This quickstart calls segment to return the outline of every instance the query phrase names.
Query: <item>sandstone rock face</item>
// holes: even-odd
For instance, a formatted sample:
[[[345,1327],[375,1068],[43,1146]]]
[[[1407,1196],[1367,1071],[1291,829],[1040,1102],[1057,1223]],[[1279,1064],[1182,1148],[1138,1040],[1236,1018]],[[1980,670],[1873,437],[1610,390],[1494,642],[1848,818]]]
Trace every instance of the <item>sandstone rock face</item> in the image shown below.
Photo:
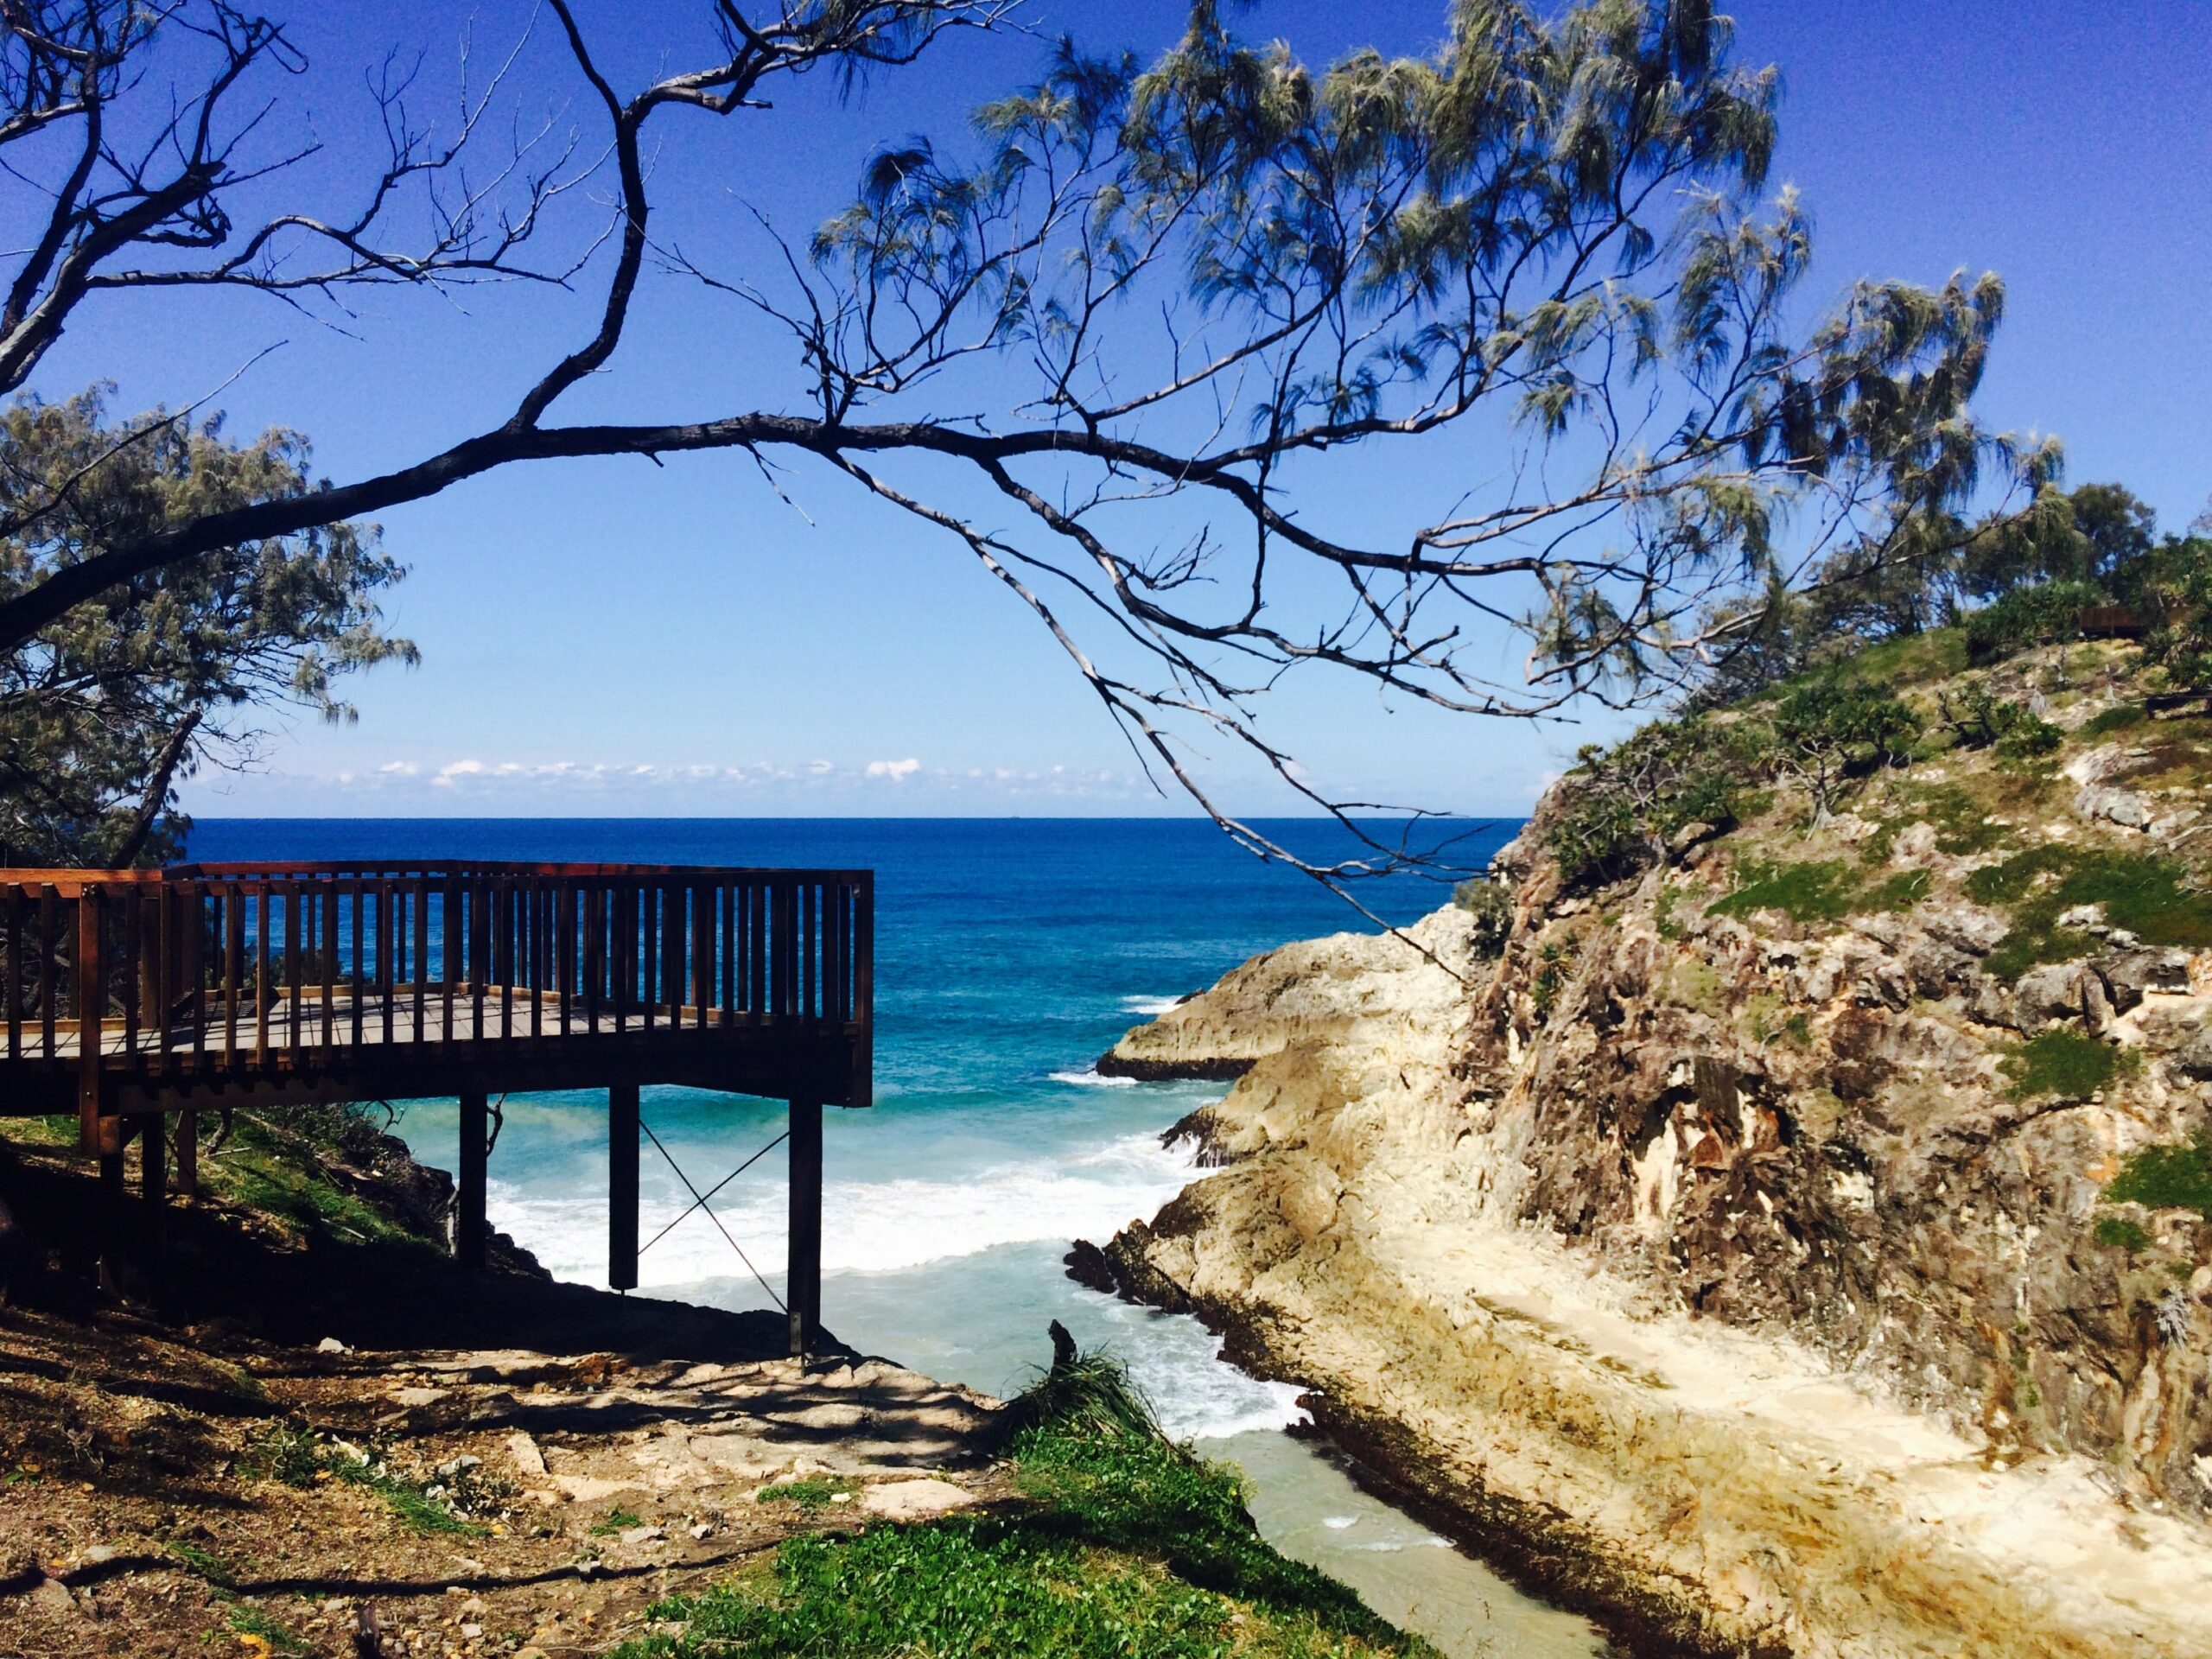
[[[1816,924],[1709,914],[1727,878],[1712,843],[1605,901],[1565,900],[1533,835],[1500,855],[1518,911],[1502,958],[1473,961],[1463,918],[1443,911],[1399,939],[1351,934],[1269,953],[1116,1046],[1116,1057],[1167,1071],[1234,1063],[1243,1075],[1226,1099],[1183,1127],[1228,1166],[1079,1263],[1087,1278],[1208,1319],[1243,1362],[1314,1387],[1322,1421],[1393,1464],[1523,1568],[1637,1630],[1704,1651],[1806,1654],[2204,1654],[2212,1571],[2212,1227],[2188,1211],[2141,1213],[2142,1250],[2097,1242],[2099,1195],[2131,1151],[2198,1132],[2212,1074],[2212,960],[2123,950],[1997,982],[1982,967],[2010,924],[1964,898],[1933,837],[1898,835],[1899,863],[1955,880],[1902,912]],[[2023,1033],[2057,1028],[2118,1046],[2128,1061],[2092,1097],[2022,1096],[2009,1067]]]

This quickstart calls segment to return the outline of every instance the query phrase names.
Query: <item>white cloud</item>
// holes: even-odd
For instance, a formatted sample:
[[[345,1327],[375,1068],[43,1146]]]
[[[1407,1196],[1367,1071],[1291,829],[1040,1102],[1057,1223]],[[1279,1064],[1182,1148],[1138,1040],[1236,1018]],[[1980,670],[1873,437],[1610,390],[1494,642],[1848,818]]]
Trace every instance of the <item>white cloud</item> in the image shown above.
[[[872,785],[893,785],[917,807],[938,798],[985,802],[1042,799],[1137,801],[1152,798],[1148,785],[1133,773],[1064,764],[1027,767],[973,766],[926,767],[917,756],[849,763],[818,760],[789,764],[485,760],[473,756],[443,762],[397,759],[365,770],[294,777],[293,787],[386,794],[397,801],[427,786],[449,797],[458,795],[488,803],[531,794],[615,804],[625,798],[686,801],[683,810],[712,812],[715,803],[831,801]]]

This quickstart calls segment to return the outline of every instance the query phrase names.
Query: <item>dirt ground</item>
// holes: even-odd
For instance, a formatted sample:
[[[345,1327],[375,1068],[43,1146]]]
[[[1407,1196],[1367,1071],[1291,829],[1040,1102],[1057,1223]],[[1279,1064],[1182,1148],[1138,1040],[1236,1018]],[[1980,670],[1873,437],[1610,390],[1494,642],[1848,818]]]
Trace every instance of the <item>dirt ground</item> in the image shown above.
[[[738,1569],[793,1533],[1007,1500],[1006,1479],[990,1456],[995,1403],[882,1362],[841,1352],[804,1363],[780,1357],[782,1320],[615,1297],[513,1271],[467,1278],[416,1251],[395,1258],[279,1236],[219,1205],[174,1208],[168,1265],[130,1299],[99,1296],[71,1265],[67,1215],[90,1195],[64,1158],[22,1160],[11,1191],[17,1211],[45,1212],[44,1249],[17,1249],[0,1319],[0,1656],[251,1654],[558,1656],[601,1652],[645,1630],[652,1603]],[[798,1482],[798,1497],[758,1496]],[[423,1345],[392,1343],[411,1327]]]

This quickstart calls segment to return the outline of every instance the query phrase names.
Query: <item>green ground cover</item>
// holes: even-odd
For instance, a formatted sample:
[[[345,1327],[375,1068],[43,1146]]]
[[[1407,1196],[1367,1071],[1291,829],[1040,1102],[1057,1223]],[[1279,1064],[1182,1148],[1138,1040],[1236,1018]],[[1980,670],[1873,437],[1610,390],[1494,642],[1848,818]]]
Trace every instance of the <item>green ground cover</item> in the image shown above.
[[[1930,877],[1925,870],[1904,871],[1879,881],[1870,882],[1864,873],[1839,860],[1791,861],[1745,858],[1738,862],[1737,889],[1708,906],[1709,913],[1742,918],[1761,910],[1778,910],[1797,921],[1838,920],[1850,914],[1901,910],[1916,902],[1927,893]]]
[[[2148,1146],[2133,1155],[2101,1195],[2107,1202],[2136,1202],[2150,1209],[2189,1209],[2212,1221],[2212,1138],[2202,1137],[2187,1144]]]
[[[2001,978],[2012,979],[2040,963],[2064,961],[2097,948],[2094,938],[2058,925],[2058,917],[2075,906],[2101,905],[2107,922],[2133,932],[2147,945],[2212,947],[2212,895],[2193,887],[2186,867],[2172,858],[2050,842],[1971,874],[1967,882],[1968,894],[1978,902],[2009,908],[2014,927],[1987,960],[1987,971]]]
[[[2010,1092],[2019,1100],[2053,1096],[2063,1099],[2084,1100],[2139,1062],[2136,1055],[2070,1029],[2056,1027],[2022,1044],[2002,1065],[2012,1083]]]
[[[1006,1512],[958,1515],[927,1523],[805,1535],[783,1543],[771,1560],[706,1592],[658,1604],[652,1617],[681,1627],[625,1646],[616,1659],[957,1659],[1051,1655],[1065,1659],[1346,1659],[1363,1655],[1429,1655],[1433,1650],[1376,1618],[1345,1586],[1272,1550],[1252,1527],[1236,1471],[1205,1461],[1160,1433],[1116,1371],[1091,1357],[1084,1384],[1016,1404],[1033,1419],[1008,1445],[1025,1503]]]

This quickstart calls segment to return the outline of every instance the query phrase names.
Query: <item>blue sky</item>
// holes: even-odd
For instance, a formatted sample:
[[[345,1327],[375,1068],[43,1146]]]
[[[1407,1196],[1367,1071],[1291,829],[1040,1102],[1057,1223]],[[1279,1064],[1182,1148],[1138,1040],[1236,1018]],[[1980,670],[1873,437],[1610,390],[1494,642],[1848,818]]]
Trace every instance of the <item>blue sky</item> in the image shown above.
[[[824,473],[794,472],[787,505],[741,457],[513,468],[384,517],[388,547],[413,568],[390,607],[393,625],[422,645],[423,666],[358,678],[359,726],[280,728],[254,772],[196,779],[186,804],[200,814],[482,814],[1127,813],[1184,808],[1151,795],[1097,705],[1036,627],[956,543],[920,534]],[[2212,8],[2198,4],[1741,0],[1740,56],[1781,65],[1786,86],[1777,180],[1801,187],[1817,226],[1815,291],[1825,299],[1862,275],[1937,282],[1960,266],[2002,273],[2010,303],[1981,408],[1993,425],[2059,434],[2075,480],[2125,480],[2178,529],[2212,491],[2202,417],[2211,365]],[[536,370],[588,331],[585,305],[541,293],[498,292],[452,306],[419,296],[378,296],[340,333],[245,296],[99,304],[46,362],[36,385],[53,396],[111,377],[124,409],[197,398],[277,341],[219,399],[238,431],[286,423],[315,437],[319,469],[340,479],[406,459],[502,415]],[[966,40],[843,102],[810,88],[772,111],[682,134],[658,162],[671,224],[710,252],[739,195],[801,232],[841,202],[870,148],[912,131],[955,132],[967,107],[1033,72],[1033,41]],[[1518,813],[1574,748],[1608,724],[1536,728],[1388,707],[1370,690],[1315,682],[1278,696],[1273,729],[1336,792],[1481,813]],[[615,371],[557,413],[655,418],[779,404],[785,365],[726,304],[665,283],[649,291]],[[340,160],[360,137],[359,70],[397,39],[451,62],[457,14],[442,5],[362,4],[299,10],[314,70],[293,87]],[[1248,9],[1244,33],[1281,35],[1316,63],[1358,43],[1419,51],[1440,30],[1440,0],[1281,3]],[[696,0],[582,3],[630,85],[681,50]],[[1153,51],[1179,29],[1177,5],[1036,0],[1034,23]],[[479,63],[519,31],[526,6],[492,0],[474,13]],[[1262,811],[1278,798],[1217,756],[1231,806]],[[1399,481],[1385,463],[1343,470],[1346,506]]]

